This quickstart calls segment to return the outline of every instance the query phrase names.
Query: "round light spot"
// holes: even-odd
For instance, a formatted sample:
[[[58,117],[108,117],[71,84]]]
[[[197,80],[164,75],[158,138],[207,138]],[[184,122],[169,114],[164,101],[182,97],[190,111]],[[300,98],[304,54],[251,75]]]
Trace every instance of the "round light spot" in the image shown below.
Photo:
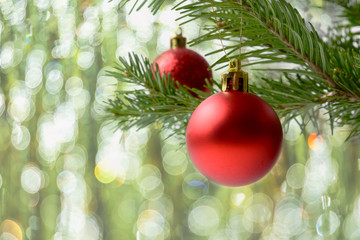
[[[24,190],[29,193],[31,194],[35,194],[36,193],[40,190],[42,183],[42,173],[40,169],[34,166],[28,166],[24,168],[22,173],[21,176],[21,184]]]
[[[81,78],[77,77],[71,77],[66,81],[65,85],[65,89],[68,95],[73,96],[75,96],[81,93],[83,89],[83,82]]]
[[[86,222],[86,218],[83,210],[75,207],[71,208],[63,209],[57,219],[58,223],[58,225],[62,227],[62,228],[66,228],[69,233],[72,233],[72,235],[77,235],[81,233],[84,227]]]
[[[320,150],[323,146],[323,141],[324,141],[322,136],[321,135],[316,133],[313,133],[309,135],[308,140],[308,145],[311,150],[316,151]]]
[[[237,213],[235,215],[230,218],[227,225],[227,229],[232,240],[233,239],[246,239],[252,234],[253,230],[253,223],[247,219],[247,218]]]
[[[145,236],[149,239],[157,239],[162,236],[163,236],[164,233],[163,233],[166,221],[165,220],[163,216],[158,212],[154,210],[150,209],[143,211],[139,216],[137,220],[137,226],[139,230],[140,233]]]
[[[78,54],[77,63],[79,67],[83,69],[87,69],[91,67],[91,66],[94,62],[94,53],[91,51],[83,51]]]
[[[332,211],[328,211],[330,212],[325,212],[324,214],[320,215],[316,223],[316,228],[318,235],[325,237],[334,234],[340,225],[340,221],[336,213]]]
[[[272,213],[273,209],[273,202],[271,198],[267,195],[263,193],[256,193],[248,198],[242,206],[244,207],[244,217],[249,221],[253,223],[253,232],[258,233],[262,232],[265,226],[268,225],[271,220]]]
[[[234,191],[233,193],[232,191],[231,198],[231,202],[234,206],[238,207],[242,205],[247,196],[250,196],[252,193],[250,191],[246,192],[238,192]]]
[[[20,228],[19,224],[12,220],[7,219],[3,221],[1,225],[1,232],[0,239],[9,240],[21,240],[23,239],[23,235],[21,227]]]
[[[288,194],[278,200],[277,203],[276,210],[275,210],[273,223],[276,224],[273,226],[286,226],[287,233],[285,237],[288,237],[300,234],[302,232],[306,229],[306,221],[303,220],[307,217],[302,207],[302,203],[300,199],[295,195]],[[276,227],[272,229],[278,235],[286,233],[280,228]]]
[[[287,173],[286,178],[288,185],[295,189],[299,189],[303,187],[305,178],[305,167],[303,164],[297,163],[295,164],[294,164],[288,169]]]
[[[38,68],[30,68],[26,73],[25,78],[25,82],[26,86],[32,89],[36,88],[37,87],[41,84],[42,80],[42,71]]]
[[[159,198],[162,196],[164,189],[164,185],[162,182],[161,178],[161,174],[158,168],[153,165],[149,164],[147,165],[143,165],[137,175],[137,181],[140,188],[141,193],[144,198],[154,200]]]
[[[52,70],[48,73],[46,81],[46,90],[51,94],[56,94],[62,89],[63,83],[63,79],[61,71],[57,69],[53,69],[55,70]]]
[[[66,170],[65,170],[58,175],[57,180],[57,185],[60,191],[66,194],[72,193],[76,188],[78,184],[77,178],[73,172]]]
[[[185,172],[185,171],[187,167],[188,161],[185,154],[181,151],[168,151],[163,158],[163,165],[166,172],[172,175],[179,175]]]
[[[1,64],[0,67],[4,69],[5,69],[13,65],[14,61],[14,47],[12,42],[6,42],[3,46],[0,53],[0,60]]]
[[[115,180],[116,176],[115,170],[108,166],[105,161],[100,161],[96,166],[94,172],[95,176],[98,180],[99,181],[103,183],[109,183]]]
[[[12,118],[17,122],[23,122],[28,116],[30,112],[30,100],[23,96],[16,96],[12,101],[10,104],[10,108],[9,112]]]
[[[250,221],[255,222],[263,223],[269,220],[271,216],[271,212],[269,208],[267,206],[260,204],[255,204],[245,210],[245,215]]]
[[[208,180],[203,176],[197,173],[193,173],[186,176],[183,183],[183,191],[185,195],[189,198],[194,200],[199,198],[203,196],[208,193],[209,189],[208,184]]]
[[[134,128],[130,129],[129,134],[126,139],[125,144],[126,149],[131,152],[136,152],[143,148],[146,143],[147,143],[148,139],[148,130],[147,128],[139,129],[140,130]],[[109,96],[107,98],[112,96],[107,95]]]
[[[213,208],[209,206],[203,205],[202,205],[193,209],[190,213],[188,219],[188,224],[191,231],[195,234],[201,236],[208,236],[212,234],[216,230],[219,225],[220,221],[218,212]]]
[[[30,142],[31,137],[30,134],[29,130],[24,126],[15,126],[12,131],[11,140],[12,143],[15,148],[19,150],[23,150],[27,148]]]

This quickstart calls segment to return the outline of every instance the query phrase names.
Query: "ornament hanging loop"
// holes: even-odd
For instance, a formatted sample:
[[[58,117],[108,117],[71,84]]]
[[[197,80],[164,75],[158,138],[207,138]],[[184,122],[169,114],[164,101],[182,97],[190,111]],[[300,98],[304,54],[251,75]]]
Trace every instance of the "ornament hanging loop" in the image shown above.
[[[222,75],[222,90],[223,92],[230,91],[235,91],[248,92],[248,73],[241,70],[241,60],[239,59],[231,59],[229,63],[229,68],[227,72],[223,72]]]
[[[175,32],[175,34],[170,40],[170,45],[172,49],[174,49],[180,47],[185,47],[186,45],[186,37],[185,39],[182,35],[182,31],[183,32],[181,27],[179,26]]]

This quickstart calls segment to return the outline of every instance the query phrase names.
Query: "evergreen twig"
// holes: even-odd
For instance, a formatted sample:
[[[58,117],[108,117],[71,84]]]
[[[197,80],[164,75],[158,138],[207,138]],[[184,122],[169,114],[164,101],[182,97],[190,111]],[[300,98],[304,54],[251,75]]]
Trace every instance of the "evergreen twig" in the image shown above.
[[[130,90],[118,90],[114,99],[108,100],[108,111],[114,114],[118,121],[118,126],[123,130],[127,130],[132,127],[143,128],[151,124],[156,123],[164,124],[166,128],[179,135],[184,135],[185,129],[189,118],[192,112],[200,103],[204,99],[212,93],[218,92],[219,87],[216,83],[214,87],[207,80],[207,87],[211,93],[203,92],[196,89],[191,89],[185,86],[181,86],[170,77],[172,75],[160,74],[157,64],[154,68],[147,58],[142,58],[135,54],[129,54],[128,61],[124,58],[119,58],[120,64],[117,65],[114,71],[108,72],[109,76],[113,76],[121,82],[130,84]]]
[[[180,11],[182,24],[198,18],[205,18],[213,23],[204,27],[205,33],[192,41],[189,45],[214,40],[219,40],[218,30],[219,28],[227,53],[233,57],[239,49],[240,11],[242,7],[244,24],[242,46],[246,47],[247,51],[241,55],[242,60],[250,59],[249,63],[243,65],[292,63],[276,69],[258,69],[263,74],[261,81],[249,86],[250,91],[262,97],[273,106],[284,119],[284,124],[310,109],[323,109],[328,113],[331,126],[348,124],[353,128],[350,137],[360,133],[360,61],[359,46],[349,49],[343,46],[338,47],[330,42],[325,42],[321,39],[312,25],[306,22],[294,8],[284,0],[275,1],[271,0],[244,1],[241,7],[237,0],[223,1],[203,0],[196,2],[181,1],[175,8]],[[185,133],[186,124],[191,113],[207,94],[176,85],[170,76],[161,77],[151,65],[147,59],[140,59],[134,54],[128,62],[123,58],[119,59],[123,67],[118,66],[117,71],[110,73],[120,81],[136,84],[144,88],[140,90],[119,91],[115,100],[109,102],[109,110],[120,118],[119,126],[124,129],[134,126],[143,127],[151,123],[160,121],[168,128],[181,135]],[[223,66],[228,60],[228,56],[223,56],[211,66]],[[278,78],[267,77],[269,71],[280,73]],[[219,53],[223,49],[215,49],[207,55]],[[199,94],[199,98],[188,92],[193,91]],[[216,20],[210,9],[215,8]],[[347,15],[350,19],[353,13],[349,11]],[[212,93],[217,92],[208,84]],[[356,20],[351,20],[352,24],[356,24]],[[153,0],[159,3],[163,0]],[[124,71],[130,75],[125,76]]]

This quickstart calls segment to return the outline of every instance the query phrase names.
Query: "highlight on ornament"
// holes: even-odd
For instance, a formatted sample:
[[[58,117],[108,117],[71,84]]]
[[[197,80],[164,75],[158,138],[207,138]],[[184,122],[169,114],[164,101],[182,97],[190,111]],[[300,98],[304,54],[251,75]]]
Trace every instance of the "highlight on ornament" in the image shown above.
[[[175,33],[175,35],[170,40],[170,49],[161,54],[154,60],[153,65],[156,70],[156,64],[158,65],[161,75],[165,72],[166,75],[170,73],[172,78],[176,80],[180,85],[184,85],[190,88],[194,88],[198,89],[202,91],[209,92],[209,91],[206,87],[206,83],[205,79],[208,79],[211,84],[212,73],[210,69],[208,71],[209,65],[205,59],[201,55],[190,49],[186,48],[186,38],[182,36],[182,29],[179,27]]]
[[[222,92],[217,93],[204,100],[194,111],[189,121],[186,131],[186,142],[189,155],[194,164],[200,172],[210,179],[219,184],[229,186],[241,186],[253,183],[259,180],[269,172],[275,164],[280,152],[282,143],[283,135],[281,123],[277,115],[270,105],[259,97],[248,92],[248,74],[241,70],[240,61],[238,58],[230,61],[228,71],[222,74]]]

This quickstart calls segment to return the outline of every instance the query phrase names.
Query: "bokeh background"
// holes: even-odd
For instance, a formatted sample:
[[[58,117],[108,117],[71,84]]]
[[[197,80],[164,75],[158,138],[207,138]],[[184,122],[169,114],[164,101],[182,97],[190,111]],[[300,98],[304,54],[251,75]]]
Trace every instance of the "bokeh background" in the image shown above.
[[[117,58],[132,51],[152,59],[169,48],[169,40],[179,24],[174,20],[181,15],[171,9],[174,3],[170,0],[153,16],[146,7],[129,15],[134,0],[122,7],[119,0],[72,1],[68,0],[0,0],[0,240],[37,240],[158,239],[208,239],[212,240],[271,239],[360,239],[359,141],[356,137],[344,143],[348,133],[347,127],[335,128],[333,135],[323,113],[313,110],[294,120],[286,129],[282,153],[276,166],[264,179],[250,186],[235,188],[222,187],[211,182],[197,172],[189,159],[185,148],[181,146],[181,139],[174,137],[165,140],[166,132],[157,126],[142,130],[132,129],[127,133],[116,130],[116,123],[105,111],[107,99],[112,98],[116,89],[120,87],[116,79],[107,76]],[[337,9],[321,0],[311,1],[291,1],[307,19],[312,21],[322,36],[326,36],[328,27]],[[203,26],[210,23],[194,20],[183,27],[185,36],[191,40],[201,34]],[[219,45],[219,41],[191,47],[203,55]],[[212,64],[219,56],[205,57]],[[317,116],[317,122],[310,121],[309,114]],[[218,81],[221,71],[214,71],[214,77]]]

